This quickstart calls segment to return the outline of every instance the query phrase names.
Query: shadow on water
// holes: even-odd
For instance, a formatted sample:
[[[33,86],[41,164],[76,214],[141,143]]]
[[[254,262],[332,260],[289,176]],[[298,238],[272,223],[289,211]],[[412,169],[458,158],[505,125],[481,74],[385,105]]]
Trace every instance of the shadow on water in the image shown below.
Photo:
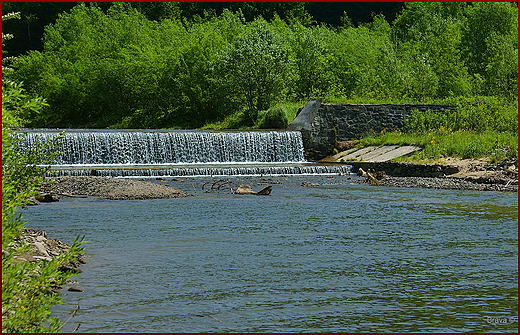
[[[53,314],[65,320],[79,302],[81,309],[63,330],[71,331],[80,323],[79,332],[452,332],[518,332],[517,318],[507,323],[488,322],[488,318],[515,318],[518,311],[518,234],[518,203],[516,194],[372,187],[354,183],[356,176],[259,178],[232,178],[235,184],[250,184],[256,191],[270,182],[274,189],[270,196],[241,196],[228,193],[205,193],[200,187],[209,179],[199,178],[167,179],[163,182],[193,194],[189,198],[139,201],[104,201],[96,199],[68,199],[31,208],[25,212],[30,224],[70,243],[76,235],[86,234],[89,260],[76,280],[85,293],[63,291],[65,304],[54,308]],[[315,186],[303,187],[303,182],[311,182]]]

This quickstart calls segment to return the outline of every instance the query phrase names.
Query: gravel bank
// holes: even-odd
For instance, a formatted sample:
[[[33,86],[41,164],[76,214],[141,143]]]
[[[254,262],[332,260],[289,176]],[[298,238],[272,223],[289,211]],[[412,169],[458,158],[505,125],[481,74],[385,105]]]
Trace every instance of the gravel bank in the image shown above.
[[[518,192],[518,185],[516,181],[508,184],[496,184],[476,183],[462,179],[452,178],[440,178],[418,177],[395,177],[387,176],[380,180],[381,186],[396,187],[423,188],[438,189],[461,190],[488,191]]]
[[[176,198],[188,196],[188,194],[172,187],[137,180],[106,177],[57,177],[52,179],[56,182],[44,187],[42,191],[48,193],[63,196],[71,195],[76,196],[94,196],[102,199],[115,200],[137,200],[167,198]]]

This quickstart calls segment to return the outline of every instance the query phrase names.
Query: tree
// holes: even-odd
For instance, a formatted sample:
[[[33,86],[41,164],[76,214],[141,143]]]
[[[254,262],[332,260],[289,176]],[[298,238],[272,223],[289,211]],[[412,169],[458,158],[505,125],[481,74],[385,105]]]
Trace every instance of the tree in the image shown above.
[[[237,40],[231,49],[223,54],[220,62],[225,78],[225,84],[231,94],[242,102],[246,107],[247,114],[252,123],[256,121],[258,111],[267,109],[280,98],[285,89],[285,82],[291,82],[291,77],[289,53],[281,37],[276,35],[264,20],[258,20],[251,24],[249,33]]]
[[[465,60],[470,71],[477,78],[483,78],[482,89],[484,94],[493,94],[518,96],[518,6],[513,3],[479,2],[470,4],[467,9],[467,22],[462,37],[462,42]]]
[[[464,21],[465,3],[406,3],[404,7],[393,23],[393,29],[400,54],[404,54],[405,63],[409,66],[408,95],[417,98],[433,98],[464,95],[468,93],[470,88],[470,81],[468,73],[461,56],[461,37]]]

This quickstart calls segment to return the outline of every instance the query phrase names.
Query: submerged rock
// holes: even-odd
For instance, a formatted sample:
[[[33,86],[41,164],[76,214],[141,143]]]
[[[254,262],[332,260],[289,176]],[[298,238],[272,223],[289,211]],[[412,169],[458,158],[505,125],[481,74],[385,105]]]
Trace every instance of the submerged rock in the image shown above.
[[[256,195],[270,195],[272,188],[270,185],[263,188],[259,191],[258,192],[254,192],[251,187],[252,186],[246,185],[239,185],[235,191],[235,194]]]
[[[43,193],[36,196],[35,199],[40,202],[58,202],[59,200],[56,195],[54,195],[47,193]]]
[[[252,190],[251,186],[247,185],[239,185],[235,191],[235,194],[245,194],[247,195],[254,194],[256,193]]]
[[[257,195],[270,195],[270,194],[272,190],[272,186],[268,185],[270,186],[267,186],[262,189],[255,194]]]

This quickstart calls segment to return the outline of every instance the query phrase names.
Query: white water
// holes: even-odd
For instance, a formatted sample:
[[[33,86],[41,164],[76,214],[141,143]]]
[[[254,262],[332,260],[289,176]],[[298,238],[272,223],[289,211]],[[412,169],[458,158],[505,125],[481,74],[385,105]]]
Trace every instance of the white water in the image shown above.
[[[349,167],[329,166],[310,164],[305,160],[303,143],[300,132],[288,131],[215,132],[209,131],[76,131],[66,131],[59,149],[62,153],[51,166],[57,176],[80,176],[89,175],[118,177],[189,176],[252,175],[309,174],[340,174],[349,173]],[[34,147],[38,142],[47,141],[57,135],[57,131],[28,131],[20,144],[20,148],[27,149]]]

